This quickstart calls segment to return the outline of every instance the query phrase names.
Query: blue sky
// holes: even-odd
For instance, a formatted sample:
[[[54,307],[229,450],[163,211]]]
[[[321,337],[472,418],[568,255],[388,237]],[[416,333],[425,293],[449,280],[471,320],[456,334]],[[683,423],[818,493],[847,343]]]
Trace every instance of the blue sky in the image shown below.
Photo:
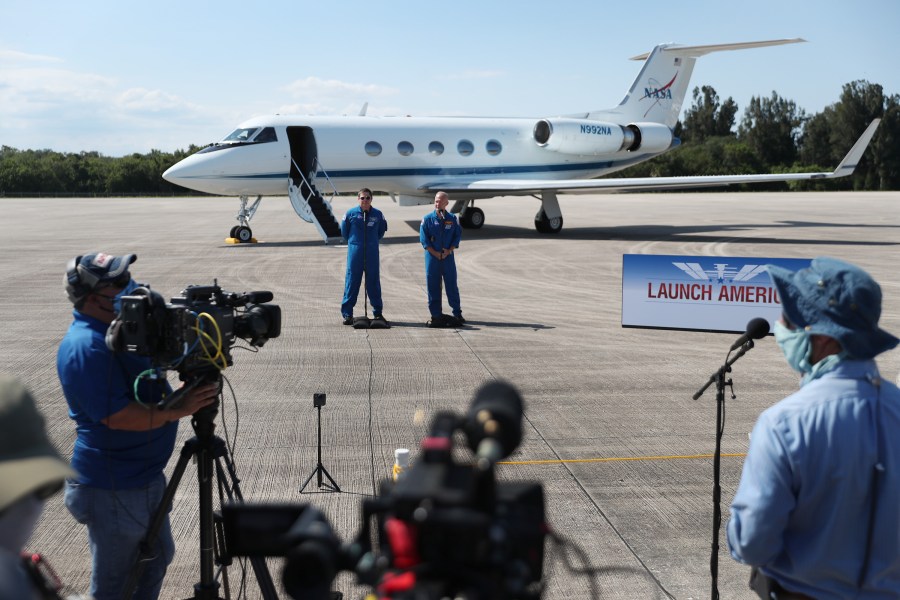
[[[544,117],[616,106],[641,68],[627,58],[649,51],[656,43],[705,44],[802,37],[809,43],[708,55],[698,60],[690,86],[712,85],[723,99],[730,96],[739,104],[739,119],[751,97],[777,92],[812,114],[837,101],[843,84],[860,78],[882,85],[887,93],[900,93],[900,73],[894,41],[900,21],[900,3],[895,0],[789,0],[645,2],[555,1],[357,2],[159,0],[141,3],[92,0],[0,3],[0,145],[67,152],[95,150],[112,157],[155,149],[170,151],[220,140],[240,122],[256,114],[356,114],[366,101],[371,115],[451,115]]]

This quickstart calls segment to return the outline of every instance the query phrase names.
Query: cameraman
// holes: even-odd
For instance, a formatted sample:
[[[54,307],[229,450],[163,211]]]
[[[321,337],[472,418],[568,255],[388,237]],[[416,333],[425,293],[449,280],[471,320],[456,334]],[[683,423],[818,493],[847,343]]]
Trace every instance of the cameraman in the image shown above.
[[[154,378],[149,358],[109,351],[105,342],[106,331],[121,307],[121,297],[129,294],[137,287],[129,272],[129,265],[137,260],[134,254],[119,256],[97,253],[71,259],[64,278],[67,294],[74,307],[74,320],[59,347],[57,359],[58,376],[78,433],[71,462],[79,477],[66,481],[65,504],[77,521],[86,525],[93,561],[91,593],[97,600],[120,599],[152,516],[160,504],[166,485],[163,471],[173,451],[179,420],[214,402],[218,394],[218,383],[205,384],[188,393],[179,408],[161,409],[157,404],[173,391],[164,378]],[[151,545],[154,553],[138,584],[134,598],[157,599],[166,570],[175,552],[168,517]]]
[[[793,272],[770,264],[767,269],[780,298],[783,314],[773,333],[789,365],[802,375],[800,390],[764,411],[755,424],[727,529],[728,546],[734,558],[754,567],[749,585],[760,597],[768,599],[883,599],[900,597],[900,437],[900,389],[880,376],[874,357],[898,345],[898,339],[878,326],[883,295],[878,284],[860,267],[834,259],[817,257],[808,268]]]

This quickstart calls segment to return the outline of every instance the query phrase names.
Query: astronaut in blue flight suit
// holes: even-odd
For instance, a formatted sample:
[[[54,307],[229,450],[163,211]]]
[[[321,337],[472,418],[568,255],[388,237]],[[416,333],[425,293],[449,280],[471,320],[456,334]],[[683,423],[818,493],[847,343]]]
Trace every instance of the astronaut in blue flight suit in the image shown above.
[[[381,292],[379,269],[379,242],[387,230],[387,223],[381,211],[371,207],[373,193],[367,188],[363,188],[358,193],[359,206],[348,210],[341,223],[342,236],[348,241],[347,266],[345,282],[345,290],[341,310],[344,325],[351,325],[353,321],[353,310],[356,303],[364,269],[366,273],[366,291],[372,304],[374,318],[383,319],[382,311],[383,307]]]
[[[446,210],[449,200],[448,195],[441,191],[436,194],[434,204],[435,210],[424,217],[420,226],[420,241],[425,250],[425,263],[429,310],[433,321],[442,316],[442,296],[441,289],[442,279],[446,292],[448,301],[457,320],[463,322],[457,279],[457,271],[455,263],[454,252],[461,240],[461,229],[456,216]]]

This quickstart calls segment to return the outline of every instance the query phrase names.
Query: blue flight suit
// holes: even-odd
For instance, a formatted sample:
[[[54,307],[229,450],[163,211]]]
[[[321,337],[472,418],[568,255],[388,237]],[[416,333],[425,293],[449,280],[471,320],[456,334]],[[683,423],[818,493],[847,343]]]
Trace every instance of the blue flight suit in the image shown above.
[[[453,252],[441,260],[435,257],[427,251],[429,247],[439,252],[446,249],[459,247],[461,237],[461,229],[456,216],[445,210],[441,216],[436,209],[423,218],[420,227],[420,241],[425,249],[425,263],[429,311],[433,318],[442,315],[442,300],[441,285],[443,281],[449,303],[455,317],[461,316],[460,300],[457,282],[457,271]]]
[[[347,267],[345,282],[345,290],[341,309],[342,317],[353,316],[353,309],[356,303],[364,269],[366,273],[366,291],[371,302],[374,316],[381,316],[383,307],[381,292],[379,266],[379,242],[387,230],[387,223],[381,211],[371,207],[367,214],[358,206],[347,211],[341,223],[342,236],[348,241]]]

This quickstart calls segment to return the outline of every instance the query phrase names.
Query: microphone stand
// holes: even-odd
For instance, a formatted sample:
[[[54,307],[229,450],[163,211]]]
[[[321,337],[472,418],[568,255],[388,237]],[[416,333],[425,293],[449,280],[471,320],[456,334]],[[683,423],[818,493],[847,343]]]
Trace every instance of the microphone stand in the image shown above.
[[[715,382],[717,391],[716,395],[717,413],[714,461],[713,516],[712,540],[710,562],[711,586],[711,600],[719,600],[719,595],[717,587],[719,543],[719,533],[721,525],[721,494],[720,479],[721,441],[724,431],[724,419],[725,387],[730,386],[732,391],[731,398],[735,399],[732,379],[726,379],[732,365],[754,347],[752,338],[742,345],[739,351],[731,359],[726,358],[726,363],[710,376],[709,380],[691,398],[696,400]]]
[[[368,217],[368,211],[362,211],[363,217],[363,276],[362,283],[364,299],[364,316],[355,318],[352,325],[354,329],[369,329],[372,323],[368,317],[368,308],[367,299],[368,295],[367,278],[367,256],[368,252],[367,241]]]

